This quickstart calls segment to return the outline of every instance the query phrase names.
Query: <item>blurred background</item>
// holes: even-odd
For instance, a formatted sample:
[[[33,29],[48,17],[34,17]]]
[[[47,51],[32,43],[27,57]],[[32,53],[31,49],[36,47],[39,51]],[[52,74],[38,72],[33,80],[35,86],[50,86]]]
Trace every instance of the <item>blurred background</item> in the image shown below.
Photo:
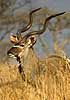
[[[34,49],[37,55],[40,57],[44,58],[50,54],[57,53],[61,55],[62,57],[65,53],[67,57],[70,57],[70,0],[0,0],[0,62],[4,62],[8,61],[9,57],[7,55],[7,51],[11,48],[13,44],[10,41],[10,34],[12,33],[16,34],[16,32],[20,29],[21,29],[26,26],[29,20],[29,16],[28,16],[30,11],[37,8],[41,7],[43,8],[39,11],[33,14],[33,24],[31,28],[31,29],[26,32],[22,33],[22,35],[26,34],[27,32],[36,30],[40,30],[43,25],[44,21],[45,21],[46,17],[52,14],[53,14],[65,11],[66,13],[63,15],[53,19],[49,22],[48,27],[47,26],[46,30],[42,36],[40,36],[37,42],[34,47]]]

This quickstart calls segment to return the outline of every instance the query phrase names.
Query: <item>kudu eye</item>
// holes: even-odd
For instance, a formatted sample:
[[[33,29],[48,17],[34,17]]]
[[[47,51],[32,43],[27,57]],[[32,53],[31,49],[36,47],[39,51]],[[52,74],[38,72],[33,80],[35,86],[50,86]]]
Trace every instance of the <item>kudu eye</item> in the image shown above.
[[[23,47],[24,47],[24,44],[19,45]]]

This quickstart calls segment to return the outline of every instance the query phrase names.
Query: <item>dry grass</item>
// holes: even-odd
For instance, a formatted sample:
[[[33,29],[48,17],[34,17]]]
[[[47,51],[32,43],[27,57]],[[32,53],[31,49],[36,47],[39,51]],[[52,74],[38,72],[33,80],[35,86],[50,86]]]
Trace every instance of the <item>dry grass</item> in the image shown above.
[[[66,17],[62,17],[60,22],[59,20],[59,16],[57,19],[57,25],[55,30],[51,30],[53,35],[54,49],[57,54],[58,55],[49,56],[46,58],[47,59],[43,61],[37,58],[35,54],[34,56],[34,52],[31,52],[28,57],[26,61],[25,59],[24,65],[25,67],[24,69],[26,77],[26,80],[24,81],[19,73],[17,66],[16,64],[16,66],[12,64],[9,67],[9,64],[5,63],[7,64],[0,63],[0,100],[70,100],[70,64],[67,59],[66,56],[60,57],[62,56],[57,56],[60,55],[61,55],[62,50],[64,50],[65,45],[68,43],[70,39],[66,40],[64,40],[61,46],[62,47],[59,47],[56,35],[57,31],[64,28],[64,27],[66,28],[70,26],[69,21],[70,20],[68,20],[70,16],[66,14]],[[20,21],[21,24],[22,19],[26,20],[27,22],[26,15],[22,17],[20,17],[19,15],[16,20],[12,22],[12,19],[10,19],[4,22],[7,26],[9,20],[12,25],[15,21],[16,23],[14,25]],[[0,58],[1,56],[1,61],[4,56],[6,56],[1,54],[4,54],[6,48],[5,45],[2,44],[3,48],[2,51],[0,47],[0,54],[1,52]],[[34,23],[38,22],[41,23],[42,19],[41,21],[38,19],[34,20]],[[67,20],[63,25],[63,23],[61,24],[62,19]],[[42,44],[44,48],[46,47],[41,40]],[[46,12],[45,10],[45,12],[43,11],[44,15]],[[5,33],[2,38],[3,39],[6,32]],[[8,47],[11,45],[7,45]],[[49,49],[47,52],[48,53]],[[53,27],[52,29],[54,29]],[[4,59],[3,61],[5,61]],[[18,18],[19,17],[19,20]]]
[[[62,58],[61,57],[56,55],[57,56],[53,56],[55,55],[47,57],[46,62],[44,61],[40,61],[38,60],[37,64],[38,66],[36,67],[37,69],[35,73],[33,72],[35,74],[34,79],[35,80],[30,80],[30,79],[29,77],[29,82],[27,81],[23,81],[20,74],[19,75],[18,69],[17,67],[13,65],[12,64],[10,68],[9,69],[9,65],[5,64],[0,64],[0,100],[70,100],[70,72],[69,68],[70,66],[67,62],[66,59]],[[33,57],[32,59],[34,60]],[[32,63],[31,61],[30,63]]]

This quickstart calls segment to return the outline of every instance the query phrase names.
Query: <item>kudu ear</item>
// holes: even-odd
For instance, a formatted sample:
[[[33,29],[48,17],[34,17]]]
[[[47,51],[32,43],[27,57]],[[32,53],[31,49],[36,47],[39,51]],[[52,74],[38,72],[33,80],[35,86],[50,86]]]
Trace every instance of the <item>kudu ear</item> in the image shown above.
[[[29,37],[28,41],[29,47],[31,47],[36,43],[37,39],[37,37],[36,36],[32,36],[30,37]]]
[[[18,39],[17,36],[12,34],[10,37],[10,41],[15,44],[18,43]]]

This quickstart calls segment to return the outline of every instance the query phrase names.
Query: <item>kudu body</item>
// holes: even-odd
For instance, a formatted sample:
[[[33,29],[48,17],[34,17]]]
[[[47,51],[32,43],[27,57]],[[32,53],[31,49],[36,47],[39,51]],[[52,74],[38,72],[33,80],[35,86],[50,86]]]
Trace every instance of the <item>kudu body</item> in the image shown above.
[[[42,30],[38,31],[33,31],[28,33],[24,36],[21,35],[22,32],[24,32],[30,28],[32,24],[32,13],[34,13],[34,12],[39,10],[42,8],[37,8],[39,9],[36,9],[31,12],[30,11],[29,17],[30,15],[30,20],[27,26],[18,32],[17,31],[17,36],[13,35],[11,35],[11,42],[15,44],[14,45],[7,53],[8,55],[14,58],[15,57],[19,63],[19,71],[21,75],[24,80],[29,80],[27,81],[31,80],[35,80],[36,76],[40,74],[40,72],[45,71],[45,67],[49,66],[45,64],[48,62],[49,62],[47,58],[45,61],[41,61],[35,54],[34,49],[33,47],[36,42],[38,38],[38,36],[39,36],[45,32],[47,26],[49,21],[53,18],[60,15],[64,14],[65,12],[60,13],[52,15],[47,18],[46,19],[43,26]],[[53,59],[54,58],[56,59],[51,60],[53,65],[53,60],[55,60],[55,63],[62,61],[61,62],[63,61],[65,65],[65,59],[61,57],[57,56],[57,57],[53,55]],[[59,58],[58,60],[60,61],[57,61],[57,59],[58,57]],[[55,65],[54,63],[53,67]],[[50,56],[49,59],[51,58]],[[58,65],[59,67],[59,62]],[[49,65],[51,66],[50,63]]]

